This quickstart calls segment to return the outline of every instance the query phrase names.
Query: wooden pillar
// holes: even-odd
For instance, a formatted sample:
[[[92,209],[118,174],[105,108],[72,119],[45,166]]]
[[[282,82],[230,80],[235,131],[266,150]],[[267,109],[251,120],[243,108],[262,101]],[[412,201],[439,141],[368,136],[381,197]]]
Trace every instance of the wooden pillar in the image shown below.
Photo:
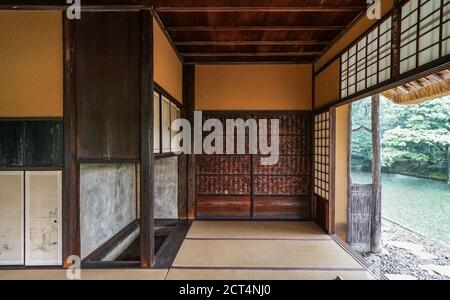
[[[186,117],[189,121],[192,127],[194,123],[195,99],[195,65],[183,65],[183,97],[185,102],[186,110]],[[195,219],[195,198],[196,194],[195,187],[196,183],[195,174],[196,167],[195,166],[195,155],[191,154],[187,156],[187,213],[188,219]],[[194,136],[192,134],[191,141],[193,146]],[[192,146],[192,151],[194,150]]]
[[[141,138],[140,193],[140,244],[141,268],[151,268],[154,258],[154,221],[153,204],[154,182],[154,164],[153,141],[153,25],[151,12],[147,10],[140,10],[141,30]]]
[[[81,256],[80,251],[80,232],[79,211],[78,172],[76,146],[76,125],[75,68],[75,22],[63,17],[63,31],[64,65],[64,81],[63,104],[64,116],[63,120],[64,142],[63,196],[62,207],[62,265],[67,269],[72,263],[65,260],[72,255]],[[65,11],[62,15],[65,16]]]
[[[179,156],[178,172],[179,176],[178,180],[179,186],[178,184],[179,219],[192,219],[190,212],[191,210],[189,206],[190,201],[189,196],[192,189],[189,182],[189,167],[193,165],[190,161],[192,155],[183,154]],[[183,97],[183,107],[181,113],[181,118],[191,121],[191,117],[193,113],[192,103],[193,99],[192,91],[194,82],[193,81],[193,65],[183,65],[182,73]]]
[[[353,130],[352,115],[352,103],[351,103],[349,104],[348,105],[348,136],[347,145],[348,149],[347,164],[347,181],[348,183],[347,190],[347,241],[345,242],[348,242],[348,238],[350,235],[350,231],[349,233],[350,226],[348,226],[350,224],[350,220],[349,215],[351,206],[351,202],[352,196],[351,198],[352,188],[352,169],[351,171],[352,165],[352,134]]]
[[[371,232],[371,242],[370,249],[372,253],[378,254],[382,252],[381,233],[381,204],[382,196],[381,189],[382,191],[381,182],[381,137],[380,114],[380,96],[378,94],[372,97],[372,108],[371,112],[372,118],[372,187]]]

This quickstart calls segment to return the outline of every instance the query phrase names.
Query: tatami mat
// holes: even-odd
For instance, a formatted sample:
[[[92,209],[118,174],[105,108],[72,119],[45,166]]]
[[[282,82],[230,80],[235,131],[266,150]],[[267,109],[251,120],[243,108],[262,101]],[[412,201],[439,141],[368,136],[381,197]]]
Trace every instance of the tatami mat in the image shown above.
[[[322,229],[313,222],[301,222],[255,221],[251,222],[241,221],[194,221],[187,235],[187,238],[194,238],[209,239],[207,238],[224,239],[329,239]]]
[[[162,280],[166,277],[168,270],[129,269],[81,269],[81,279],[84,280]],[[66,270],[52,270],[54,269],[47,270],[41,269],[43,270],[0,270],[0,280],[66,280]]]
[[[207,221],[195,221],[192,225],[184,242],[167,276],[171,280],[206,280],[210,279],[225,280],[333,280],[339,276],[346,280],[363,280],[374,279],[369,272],[313,222],[275,222]]]
[[[325,240],[321,241],[264,240],[185,240],[172,266],[207,267],[271,267],[304,268],[314,267],[329,268],[362,268],[351,256],[332,240],[328,241]]]
[[[344,280],[373,280],[374,278],[366,271],[317,271],[281,270],[250,270],[208,269],[171,269],[168,274],[167,280],[334,280],[339,276]]]

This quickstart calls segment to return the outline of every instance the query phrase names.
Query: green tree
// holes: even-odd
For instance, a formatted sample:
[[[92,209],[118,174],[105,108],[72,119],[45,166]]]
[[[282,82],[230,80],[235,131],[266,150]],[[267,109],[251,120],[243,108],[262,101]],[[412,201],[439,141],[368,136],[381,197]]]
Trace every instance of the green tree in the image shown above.
[[[450,96],[437,99],[414,105],[397,105],[383,97],[381,103],[382,141],[382,161],[384,169],[393,172],[399,169],[400,165],[408,166],[408,172],[422,176],[429,171],[433,173],[438,173],[437,178],[446,178],[448,163],[447,150],[450,144]],[[354,161],[367,167],[371,164],[370,104],[370,98],[353,103],[352,116],[352,157]],[[416,165],[415,171],[411,166]]]

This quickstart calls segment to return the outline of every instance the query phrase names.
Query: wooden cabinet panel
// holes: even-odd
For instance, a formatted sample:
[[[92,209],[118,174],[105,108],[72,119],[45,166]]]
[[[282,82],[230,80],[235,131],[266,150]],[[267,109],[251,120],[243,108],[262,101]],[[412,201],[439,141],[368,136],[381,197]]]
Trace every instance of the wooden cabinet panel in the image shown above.
[[[53,167],[62,166],[62,121],[56,120],[48,121],[40,120],[38,121],[0,121],[0,166],[11,167]]]
[[[269,125],[271,120],[278,119],[280,126],[277,132],[280,136],[279,160],[277,164],[266,166],[261,163],[261,155],[249,155],[248,132],[247,130],[245,142],[239,143],[245,146],[247,155],[196,155],[196,169],[197,217],[202,218],[232,218],[265,219],[308,219],[311,215],[311,168],[312,152],[311,146],[312,114],[304,112],[204,112],[203,121],[212,118],[220,119],[224,125],[227,119],[244,119],[255,118],[256,120],[267,119]],[[239,133],[233,132],[236,141]]]
[[[62,121],[29,121],[25,123],[25,138],[26,142],[25,153],[25,166],[37,166],[41,167],[54,166],[62,166]]]
[[[0,121],[0,166],[11,167],[23,166],[24,160],[24,122],[20,121]]]
[[[26,202],[25,225],[25,264],[29,266],[38,265],[60,265],[62,261],[61,209],[62,189],[62,173],[59,171],[34,171],[30,172],[26,172],[25,178]]]
[[[247,219],[251,217],[251,196],[231,196],[221,195],[219,196],[198,196],[197,199],[196,210],[197,218],[211,219],[212,218],[243,218]]]
[[[254,218],[259,219],[269,218],[278,219],[291,219],[308,218],[310,215],[310,208],[311,202],[309,196],[292,197],[280,196],[254,196]]]
[[[23,234],[24,199],[23,190],[24,179],[22,171],[10,171],[6,172],[0,172],[0,265],[21,265],[24,263],[23,250],[24,245],[23,240],[24,239]]]
[[[76,78],[77,136],[78,159],[140,159],[140,91],[141,77],[140,58],[141,34],[139,12],[109,12],[84,12],[82,20],[75,23],[76,52]]]

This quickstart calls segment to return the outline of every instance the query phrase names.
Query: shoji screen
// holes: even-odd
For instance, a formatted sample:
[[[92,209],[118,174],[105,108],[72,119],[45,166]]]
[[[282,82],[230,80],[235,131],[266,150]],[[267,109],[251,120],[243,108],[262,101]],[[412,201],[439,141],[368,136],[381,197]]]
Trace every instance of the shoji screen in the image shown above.
[[[341,97],[344,98],[355,94],[385,81],[391,78],[391,39],[392,17],[389,17],[382,22],[348,49],[341,57]]]
[[[180,152],[180,145],[175,144],[172,140],[175,135],[178,134],[178,131],[172,129],[172,123],[176,120],[180,119],[181,113],[180,109],[175,103],[176,100],[172,100],[156,91],[154,93],[154,102],[158,104],[154,104],[155,113],[154,122],[155,123],[154,130],[155,153],[174,153],[176,154]]]
[[[0,265],[22,265],[24,262],[23,250],[24,242],[24,231],[23,227],[24,223],[24,198],[23,189],[24,179],[22,171],[6,171],[0,173],[0,256]]]
[[[314,193],[319,196],[329,201],[330,195],[330,184],[329,186],[330,178],[330,112],[326,112],[315,116],[314,124],[315,128],[314,155]]]
[[[61,227],[61,223],[62,175],[61,171],[27,171],[25,174],[25,201],[26,205],[25,220],[25,264],[30,266],[35,265],[60,265],[62,260],[61,248],[62,242]]]
[[[156,153],[160,153],[160,123],[161,119],[160,106],[160,95],[156,92],[154,92],[153,107],[154,105],[154,152]]]
[[[170,136],[171,136],[170,121],[171,117],[170,108],[171,105],[169,100],[166,97],[162,96],[161,106],[162,106],[161,112],[162,124],[162,132],[161,136],[162,140],[162,152],[164,153],[168,153],[172,150],[170,149],[171,145]]]
[[[314,204],[313,208],[316,221],[323,229],[329,232],[330,228],[330,214],[331,188],[330,184],[331,180],[330,175],[330,136],[331,132],[330,127],[331,124],[330,119],[330,112],[325,112],[315,116],[314,121]]]
[[[175,104],[171,103],[171,126],[174,121],[179,120],[180,116],[180,110]],[[171,152],[175,153],[180,152],[180,145],[176,143],[171,143]],[[171,129],[171,139],[173,142],[173,138],[178,134],[178,131],[174,130]]]
[[[400,73],[404,73],[446,55],[450,54],[450,0],[411,0],[402,7],[401,16],[402,14],[401,30]]]

